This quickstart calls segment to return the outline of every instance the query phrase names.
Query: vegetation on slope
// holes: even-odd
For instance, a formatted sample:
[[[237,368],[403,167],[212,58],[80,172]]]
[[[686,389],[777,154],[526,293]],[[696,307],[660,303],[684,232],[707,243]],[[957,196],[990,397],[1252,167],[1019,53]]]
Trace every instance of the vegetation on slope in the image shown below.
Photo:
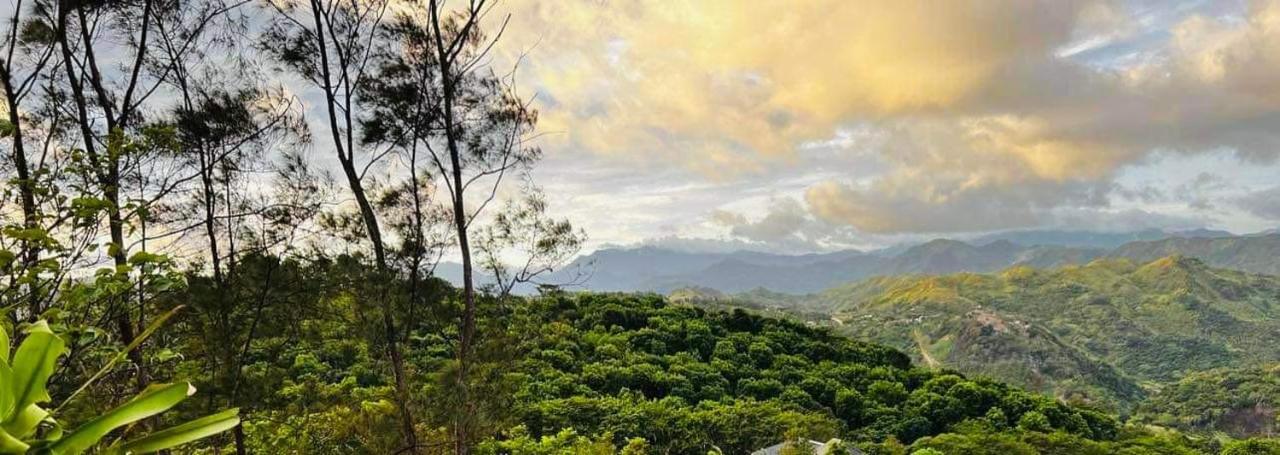
[[[756,316],[743,311],[715,312],[669,303],[660,297],[610,294],[557,295],[528,301],[521,313],[525,332],[541,334],[528,340],[529,357],[519,362],[515,411],[519,425],[488,446],[496,453],[558,441],[567,445],[609,443],[634,449],[640,438],[651,453],[703,453],[718,449],[726,453],[743,453],[779,442],[789,433],[822,440],[834,436],[858,442],[871,453],[895,453],[893,448],[912,443],[912,448],[943,447],[945,453],[972,453],[957,448],[1000,439],[1019,449],[1068,453],[1195,453],[1194,444],[1174,433],[1161,434],[1121,426],[1114,417],[984,379],[969,379],[957,373],[913,367],[902,352],[837,336],[829,331],[793,322]],[[579,437],[571,435],[608,435],[609,441]]]
[[[1135,420],[1192,431],[1224,432],[1232,436],[1241,437],[1256,435],[1274,436],[1280,428],[1276,410],[1280,405],[1280,365],[1216,370],[1191,374],[1155,393],[1137,409]]]
[[[1253,365],[1280,360],[1280,354],[1269,341],[1280,335],[1280,278],[1212,268],[1195,259],[1175,255],[1143,264],[1114,259],[1049,270],[1015,267],[996,274],[960,274],[940,276],[904,276],[873,278],[811,297],[803,307],[807,313],[822,307],[839,322],[831,322],[842,333],[895,346],[923,359],[926,353],[945,367],[976,374],[983,374],[1065,398],[1106,405],[1123,412],[1145,398],[1147,389],[1190,373],[1223,367]]]

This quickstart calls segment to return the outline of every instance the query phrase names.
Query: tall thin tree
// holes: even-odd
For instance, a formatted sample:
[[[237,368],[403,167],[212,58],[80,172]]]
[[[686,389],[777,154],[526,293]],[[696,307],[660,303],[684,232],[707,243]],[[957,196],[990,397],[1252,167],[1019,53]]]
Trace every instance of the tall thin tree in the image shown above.
[[[367,153],[364,163],[357,163],[359,146],[358,137],[359,94],[363,85],[367,83],[367,71],[389,3],[385,0],[307,0],[303,1],[267,1],[268,6],[276,12],[273,23],[265,34],[265,49],[322,93],[333,150],[357,207],[365,235],[370,243],[378,273],[385,277],[390,275],[386,246],[377,212],[366,191],[366,176],[369,169],[387,155],[387,151]],[[389,293],[384,290],[376,298],[381,302],[383,334],[393,372],[404,446],[411,453],[417,453],[418,444],[413,415],[410,409],[407,372],[399,343],[400,338]]]

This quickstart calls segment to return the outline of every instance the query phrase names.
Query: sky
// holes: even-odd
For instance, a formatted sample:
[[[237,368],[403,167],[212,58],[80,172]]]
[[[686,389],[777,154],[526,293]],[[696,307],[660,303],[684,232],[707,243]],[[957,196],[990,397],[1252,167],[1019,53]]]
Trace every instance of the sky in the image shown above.
[[[952,3],[929,0],[665,0],[511,0],[503,8],[511,16],[496,59],[520,62],[517,74],[521,94],[534,98],[545,159],[533,173],[556,214],[567,218],[590,234],[589,250],[608,245],[658,244],[702,249],[741,248],[796,253],[847,248],[870,248],[932,237],[964,237],[992,231],[1044,228],[1116,231],[1150,228],[1175,230],[1206,227],[1246,234],[1280,225],[1280,0],[1159,1],[985,0]]]

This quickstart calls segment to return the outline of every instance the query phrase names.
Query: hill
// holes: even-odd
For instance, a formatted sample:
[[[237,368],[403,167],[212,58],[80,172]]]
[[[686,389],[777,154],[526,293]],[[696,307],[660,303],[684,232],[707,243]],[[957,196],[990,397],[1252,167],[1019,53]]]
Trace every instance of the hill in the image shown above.
[[[1196,372],[1223,367],[1254,365],[1280,360],[1273,341],[1280,338],[1280,278],[1209,267],[1200,260],[1173,255],[1140,265],[1125,259],[1098,260],[1085,265],[1042,270],[1020,265],[994,274],[963,273],[939,276],[898,276],[873,278],[808,297],[803,307],[806,312],[824,312],[835,319],[831,324],[841,333],[890,345],[911,352],[916,359],[969,373],[987,375],[1064,398],[1109,405],[1123,411],[1144,400],[1149,387]]]
[[[501,409],[516,425],[488,445],[482,453],[612,453],[580,450],[581,446],[628,447],[623,453],[747,453],[793,436],[822,440],[837,436],[871,453],[905,453],[905,449],[941,448],[946,453],[974,453],[960,448],[990,440],[1005,453],[1204,453],[1199,446],[1177,434],[1121,425],[1115,417],[985,379],[971,379],[957,373],[913,366],[906,354],[891,348],[841,337],[828,330],[785,320],[756,316],[740,310],[721,312],[674,304],[657,295],[559,294],[528,300],[512,318],[521,322],[516,332],[529,335],[519,346],[531,354],[515,363],[513,403]]]
[[[1277,410],[1280,406],[1280,364],[1236,369],[1223,369],[1190,374],[1178,381],[1162,388],[1138,408],[1135,419],[1139,421],[1191,431],[1209,431],[1222,432],[1238,437],[1257,435],[1275,436],[1280,429],[1280,422],[1277,418]]]
[[[1266,234],[1266,235],[1200,238],[1171,238],[1154,241],[1135,242],[1123,245],[1110,252],[1107,256],[1128,258],[1141,262],[1153,260],[1160,257],[1176,254],[1197,258],[1214,267],[1226,268],[1266,274],[1280,274],[1280,238],[1280,234]]]

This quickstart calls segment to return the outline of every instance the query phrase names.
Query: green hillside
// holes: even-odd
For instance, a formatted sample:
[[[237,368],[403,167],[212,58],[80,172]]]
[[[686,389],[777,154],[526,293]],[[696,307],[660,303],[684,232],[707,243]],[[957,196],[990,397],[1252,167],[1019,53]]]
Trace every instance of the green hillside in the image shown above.
[[[1223,367],[1253,365],[1280,360],[1274,341],[1280,337],[1280,278],[1212,268],[1195,259],[1175,255],[1139,265],[1124,259],[1098,260],[1085,265],[1046,270],[1016,267],[994,274],[967,274],[874,278],[811,297],[809,307],[824,306],[841,333],[886,344],[911,352],[915,358],[969,373],[984,374],[1056,396],[1104,405],[1125,411],[1146,396],[1147,386],[1178,379],[1186,374]]]
[[[912,449],[937,448],[946,453],[988,453],[968,449],[982,444],[993,453],[1214,453],[1215,449],[1201,446],[1177,434],[1121,425],[1114,417],[985,379],[968,379],[956,373],[912,366],[906,354],[890,348],[848,339],[806,324],[756,316],[743,311],[719,312],[669,303],[659,296],[612,294],[561,294],[530,300],[519,310],[519,331],[534,335],[522,347],[532,354],[517,363],[511,376],[516,388],[511,406],[515,425],[484,446],[486,453],[611,453],[609,447],[626,447],[623,453],[741,454],[776,443],[789,435],[824,440],[838,436],[872,453],[903,453],[905,444]]]
[[[1274,436],[1280,429],[1280,422],[1277,418],[1277,409],[1280,405],[1280,364],[1249,368],[1216,370],[1191,374],[1155,393],[1137,409],[1135,420],[1192,431],[1206,431],[1221,432],[1238,437],[1254,435]]]

